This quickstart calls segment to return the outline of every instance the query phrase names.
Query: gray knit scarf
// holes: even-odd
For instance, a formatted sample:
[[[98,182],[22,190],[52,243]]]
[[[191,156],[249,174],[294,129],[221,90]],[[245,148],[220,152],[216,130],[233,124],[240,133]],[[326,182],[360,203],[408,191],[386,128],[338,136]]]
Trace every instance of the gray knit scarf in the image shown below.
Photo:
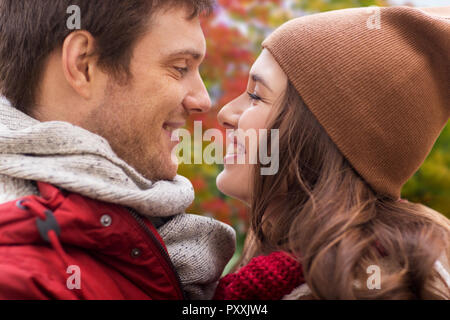
[[[168,249],[171,258],[180,276],[183,288],[190,299],[211,299],[217,281],[234,251],[235,245],[235,234],[232,228],[213,219],[183,213],[193,200],[194,192],[191,184],[188,179],[178,175],[173,181],[149,181],[117,156],[105,139],[84,129],[65,122],[40,122],[13,108],[5,101],[0,100],[0,187],[4,192],[9,188],[15,188],[13,196],[24,196],[31,192],[36,193],[31,180],[46,182],[73,192],[95,199],[130,207],[149,217],[159,217],[176,216],[158,230]],[[21,192],[17,186],[18,181],[26,186]]]

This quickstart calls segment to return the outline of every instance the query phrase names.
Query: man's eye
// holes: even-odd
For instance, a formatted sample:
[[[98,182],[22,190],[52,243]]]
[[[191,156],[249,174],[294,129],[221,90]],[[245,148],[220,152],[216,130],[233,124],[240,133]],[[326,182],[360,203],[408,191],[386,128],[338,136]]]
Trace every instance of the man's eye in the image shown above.
[[[262,100],[262,98],[252,93],[248,92],[247,93],[249,96],[251,100],[255,100],[258,101]]]
[[[187,67],[173,67],[179,72],[180,72],[181,75],[184,75],[189,71]]]

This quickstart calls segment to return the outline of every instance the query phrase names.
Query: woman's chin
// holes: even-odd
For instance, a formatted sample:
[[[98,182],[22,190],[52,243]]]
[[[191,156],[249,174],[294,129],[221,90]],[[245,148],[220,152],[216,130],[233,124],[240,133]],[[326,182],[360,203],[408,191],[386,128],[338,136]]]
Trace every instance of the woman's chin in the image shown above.
[[[220,172],[216,179],[216,185],[219,190],[224,194],[228,196],[246,203],[247,193],[243,188],[247,184],[242,183],[241,179],[232,175],[225,169],[224,171]]]

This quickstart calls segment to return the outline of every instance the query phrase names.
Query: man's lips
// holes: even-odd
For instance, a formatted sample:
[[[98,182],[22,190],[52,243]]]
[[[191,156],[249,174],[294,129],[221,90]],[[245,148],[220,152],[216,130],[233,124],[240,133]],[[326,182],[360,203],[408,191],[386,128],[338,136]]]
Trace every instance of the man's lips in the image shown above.
[[[169,137],[170,138],[172,138],[173,131],[174,131],[185,126],[187,122],[183,121],[171,121],[169,122],[164,122],[162,127]]]

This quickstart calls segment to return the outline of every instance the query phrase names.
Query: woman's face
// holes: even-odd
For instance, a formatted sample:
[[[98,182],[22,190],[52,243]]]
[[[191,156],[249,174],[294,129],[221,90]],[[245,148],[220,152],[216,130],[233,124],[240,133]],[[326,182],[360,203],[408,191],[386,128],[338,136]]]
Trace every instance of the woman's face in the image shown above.
[[[220,124],[227,129],[241,129],[245,132],[249,132],[255,130],[259,139],[259,129],[268,129],[267,122],[271,113],[287,88],[288,81],[287,77],[268,50],[264,49],[261,54],[255,62],[250,71],[247,91],[242,94],[222,108],[218,115],[218,119]],[[250,195],[253,178],[253,169],[254,164],[250,164],[251,157],[258,153],[257,145],[248,143],[243,134],[237,134],[235,143],[231,142],[227,147],[227,151],[224,161],[224,169],[218,176],[216,180],[218,189],[225,194],[249,204],[251,200]],[[237,163],[237,156],[244,157],[245,152],[245,164]]]

